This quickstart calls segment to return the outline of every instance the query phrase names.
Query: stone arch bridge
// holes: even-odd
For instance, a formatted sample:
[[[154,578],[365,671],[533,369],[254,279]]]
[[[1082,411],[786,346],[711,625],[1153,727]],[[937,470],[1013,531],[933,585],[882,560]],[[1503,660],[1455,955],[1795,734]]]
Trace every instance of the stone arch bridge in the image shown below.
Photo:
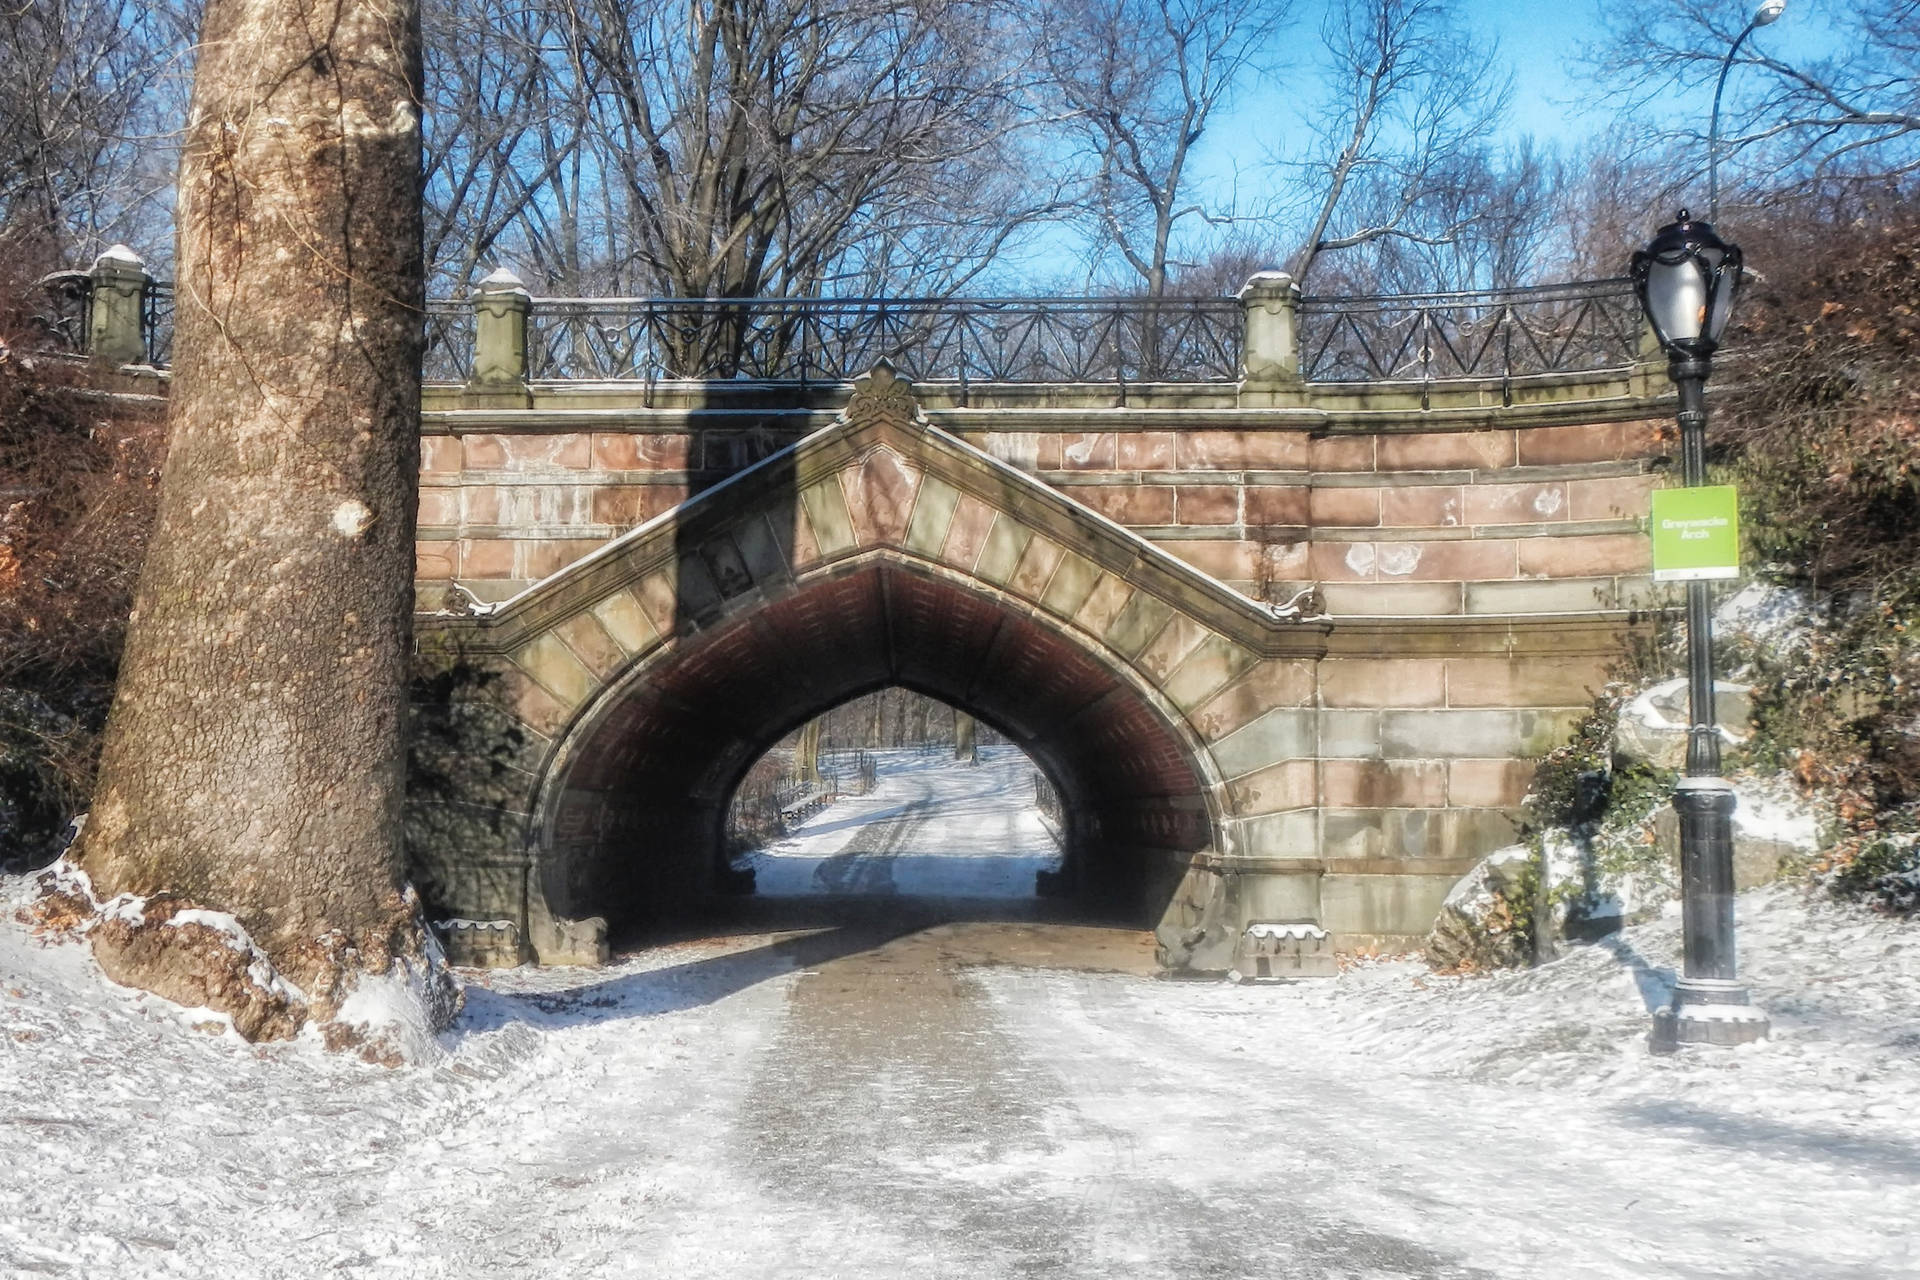
[[[434,305],[423,420],[417,581],[420,664],[411,837],[418,883],[465,960],[592,962],[613,927],[677,911],[724,889],[723,814],[735,783],[762,750],[806,719],[864,691],[898,683],[949,702],[1004,730],[1053,778],[1067,810],[1068,879],[1155,924],[1169,966],[1217,971],[1250,921],[1313,921],[1341,948],[1406,945],[1427,932],[1443,895],[1480,857],[1513,838],[1533,759],[1563,740],[1650,606],[1647,500],[1667,461],[1665,385],[1623,282],[1414,298],[1302,299],[1284,276],[1258,275],[1236,300],[539,301],[498,273],[465,302]],[[119,250],[84,278],[62,278],[98,358],[133,364],[163,348],[165,295]]]
[[[507,280],[483,286],[468,381],[429,390],[424,422],[418,570],[422,661],[441,673],[420,713],[428,777],[413,816],[428,899],[446,916],[498,924],[452,930],[463,952],[593,960],[601,929],[698,902],[724,882],[723,820],[731,790],[758,754],[791,728],[855,694],[898,683],[968,710],[1007,733],[1051,776],[1066,803],[1069,880],[1155,924],[1169,966],[1218,971],[1249,921],[1315,921],[1343,948],[1404,945],[1427,932],[1444,893],[1479,857],[1513,839],[1533,759],[1564,739],[1651,602],[1644,517],[1665,456],[1664,422],[1627,297],[1595,287],[1580,306],[1612,306],[1613,329],[1588,343],[1585,368],[1516,368],[1510,345],[1528,319],[1509,294],[1466,323],[1442,301],[1399,300],[1421,323],[1455,330],[1423,342],[1508,342],[1504,356],[1440,369],[1366,364],[1403,316],[1325,340],[1360,347],[1361,374],[1314,363],[1312,317],[1283,279],[1258,278],[1228,315],[1227,368],[1207,378],[1028,380],[904,376],[887,362],[851,381],[780,368],[728,379],[528,377],[527,351],[551,373],[578,350],[578,330],[537,328],[539,311]]]

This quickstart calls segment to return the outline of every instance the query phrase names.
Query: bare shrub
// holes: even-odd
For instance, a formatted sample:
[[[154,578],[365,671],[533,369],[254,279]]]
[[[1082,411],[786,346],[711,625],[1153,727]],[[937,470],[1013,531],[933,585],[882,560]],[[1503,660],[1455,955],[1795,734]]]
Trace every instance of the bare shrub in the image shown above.
[[[79,362],[32,352],[15,338],[31,335],[32,284],[17,277],[0,281],[0,863],[31,865],[52,855],[70,816],[86,806],[98,753],[98,737],[111,697],[129,608],[157,498],[157,480],[164,449],[164,403],[114,376],[99,376]]]

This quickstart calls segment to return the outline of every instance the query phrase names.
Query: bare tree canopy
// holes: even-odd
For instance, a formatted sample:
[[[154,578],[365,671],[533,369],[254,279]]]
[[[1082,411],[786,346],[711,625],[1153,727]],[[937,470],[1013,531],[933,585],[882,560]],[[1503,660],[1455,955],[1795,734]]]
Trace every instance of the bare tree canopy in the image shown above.
[[[1024,171],[1021,146],[1032,112],[1030,57],[1012,37],[1018,27],[1003,0],[953,0],[940,4],[903,6],[883,0],[568,0],[564,9],[567,60],[559,84],[584,106],[581,144],[591,155],[579,171],[594,190],[573,189],[577,219],[597,218],[613,287],[688,296],[800,295],[867,290],[911,276],[924,293],[948,292],[980,270],[1018,229],[1055,205],[1048,183]]]
[[[1165,294],[1174,233],[1183,221],[1223,219],[1190,192],[1189,159],[1212,122],[1213,113],[1269,70],[1280,52],[1277,38],[1290,18],[1291,0],[1061,0],[1042,12],[1038,41],[1080,161],[1092,169],[1083,199],[1094,245],[1117,252],[1151,297]]]
[[[1824,57],[1779,57],[1776,29],[1760,28],[1739,46],[1727,80],[1721,121],[1720,160],[1724,171],[1750,195],[1783,183],[1807,185],[1835,179],[1883,182],[1920,171],[1920,0],[1794,0],[1786,20],[1827,33],[1820,43],[1834,51]],[[1648,118],[1647,137],[1656,145],[1666,145],[1705,170],[1710,99],[1726,58],[1754,13],[1750,0],[1675,5],[1654,0],[1634,0],[1606,7],[1607,37],[1588,47],[1585,56],[1625,110]],[[1676,117],[1669,111],[1676,94],[1703,105]]]
[[[167,235],[174,152],[171,135],[182,109],[189,66],[184,57],[194,6],[133,0],[0,0],[0,232],[46,256],[97,251],[115,240],[157,242]]]
[[[1296,282],[1308,282],[1323,254],[1392,239],[1430,247],[1456,243],[1495,209],[1487,150],[1506,110],[1509,84],[1490,48],[1469,34],[1446,0],[1345,0],[1330,7],[1322,32],[1332,65],[1329,99],[1314,117],[1315,142],[1305,158],[1282,160],[1300,192],[1291,212],[1304,218],[1304,230],[1288,263]]]

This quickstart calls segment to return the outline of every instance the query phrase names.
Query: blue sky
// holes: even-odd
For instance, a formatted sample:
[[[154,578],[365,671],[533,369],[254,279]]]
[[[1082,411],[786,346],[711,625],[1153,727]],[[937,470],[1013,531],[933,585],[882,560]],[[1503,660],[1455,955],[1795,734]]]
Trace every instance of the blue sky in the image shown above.
[[[1499,64],[1492,74],[1512,73],[1514,92],[1509,131],[1512,136],[1530,135],[1538,141],[1571,145],[1601,130],[1609,118],[1575,62],[1583,43],[1601,38],[1601,0],[1459,0],[1458,9],[1482,36],[1498,42]],[[1286,91],[1249,92],[1216,122],[1197,159],[1197,172],[1218,201],[1231,191],[1236,171],[1243,194],[1273,178],[1259,171],[1272,140],[1300,127],[1302,108]],[[1789,57],[1803,56],[1820,44],[1830,27],[1822,14],[1844,0],[1791,0],[1785,16],[1753,37],[1767,51]],[[1298,43],[1303,61],[1319,53],[1319,31],[1325,0],[1304,0],[1289,39]],[[1699,101],[1675,102],[1675,110],[1699,111],[1704,121],[1709,99],[1703,93]],[[1722,3],[1726,0],[1673,0],[1677,3]],[[1746,13],[1751,7],[1743,0],[1734,9]]]

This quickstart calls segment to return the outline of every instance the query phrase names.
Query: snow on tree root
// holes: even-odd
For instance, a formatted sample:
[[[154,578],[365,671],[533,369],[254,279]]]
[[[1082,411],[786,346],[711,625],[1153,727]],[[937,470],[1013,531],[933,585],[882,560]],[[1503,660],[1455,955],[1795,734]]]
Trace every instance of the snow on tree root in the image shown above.
[[[209,1010],[249,1042],[284,1040],[311,1033],[332,1051],[357,1050],[367,1061],[393,1066],[430,1060],[439,1054],[435,1033],[449,1025],[462,1007],[464,995],[437,942],[421,921],[417,897],[408,889],[402,902],[407,914],[388,944],[362,948],[337,930],[314,941],[301,959],[309,975],[304,988],[286,977],[232,914],[199,908],[177,894],[122,895],[100,902],[86,873],[63,860],[41,876],[34,914],[44,928],[86,936],[104,975],[118,984],[145,990],[186,1008]]]

